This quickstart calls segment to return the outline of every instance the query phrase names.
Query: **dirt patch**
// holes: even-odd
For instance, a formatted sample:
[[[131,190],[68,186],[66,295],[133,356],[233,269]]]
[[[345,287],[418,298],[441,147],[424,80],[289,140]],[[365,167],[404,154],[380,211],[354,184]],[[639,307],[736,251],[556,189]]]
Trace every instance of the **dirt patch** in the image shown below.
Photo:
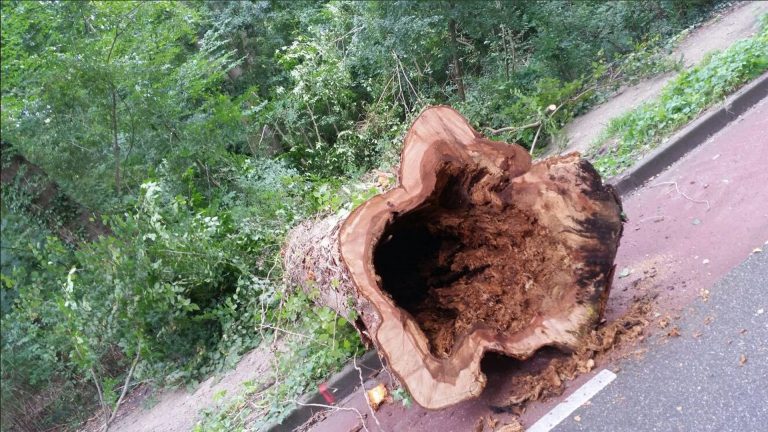
[[[3,157],[3,165],[0,171],[0,184],[5,191],[13,187],[17,187],[31,198],[27,211],[41,220],[53,232],[57,233],[62,240],[71,245],[77,244],[84,240],[96,241],[99,237],[111,235],[110,229],[100,222],[99,216],[74,200],[64,193],[56,183],[49,179],[45,171],[22,156],[14,153],[9,146],[3,143],[2,147]],[[6,151],[10,155],[6,163]],[[58,218],[51,216],[52,211]]]
[[[433,194],[420,209],[400,217],[386,230],[376,250],[374,261],[384,289],[390,293],[397,304],[412,314],[429,340],[432,353],[439,357],[449,357],[456,341],[478,328],[488,328],[498,332],[514,333],[523,329],[544,312],[542,306],[547,297],[565,294],[551,292],[546,288],[558,285],[550,280],[567,256],[565,249],[547,229],[538,223],[536,216],[530,210],[519,207],[496,192],[504,189],[509,183],[509,177],[494,177],[485,170],[460,168],[447,164],[436,178],[441,179]]]
[[[286,345],[281,339],[271,344],[266,342],[244,356],[234,369],[220,376],[210,377],[199,385],[193,392],[183,389],[156,390],[147,385],[140,385],[129,394],[121,407],[116,419],[109,429],[114,432],[136,432],[151,431],[178,432],[192,430],[200,418],[200,414],[206,410],[225,405],[234,398],[241,394],[245,383],[262,383],[267,380],[277,352],[285,349]],[[96,416],[79,430],[83,432],[100,431],[104,421]]]

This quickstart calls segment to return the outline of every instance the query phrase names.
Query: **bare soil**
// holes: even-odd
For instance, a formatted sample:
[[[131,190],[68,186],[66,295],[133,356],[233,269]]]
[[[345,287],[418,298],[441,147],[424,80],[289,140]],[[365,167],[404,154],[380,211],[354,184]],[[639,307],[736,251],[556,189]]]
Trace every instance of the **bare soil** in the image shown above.
[[[121,407],[119,414],[109,429],[112,432],[173,432],[190,431],[199,420],[202,411],[224,405],[242,391],[243,384],[247,382],[260,383],[267,379],[275,355],[269,343],[265,343],[244,356],[234,369],[224,374],[210,377],[192,390],[183,388],[162,390],[154,390],[148,385],[143,385],[134,390]],[[103,420],[94,417],[81,431],[98,431],[103,424]]]

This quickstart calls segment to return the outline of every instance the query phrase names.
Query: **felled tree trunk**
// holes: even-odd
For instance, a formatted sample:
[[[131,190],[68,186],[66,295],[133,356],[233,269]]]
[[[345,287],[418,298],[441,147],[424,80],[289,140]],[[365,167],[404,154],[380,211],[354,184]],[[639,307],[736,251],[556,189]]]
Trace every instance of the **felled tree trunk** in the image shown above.
[[[487,140],[474,130],[462,116],[447,106],[427,108],[415,121],[405,139],[398,187],[365,202],[348,216],[337,215],[303,224],[291,232],[284,251],[288,282],[317,293],[318,302],[331,307],[353,322],[365,340],[370,341],[384,358],[391,373],[397,377],[418,404],[429,409],[442,408],[479,395],[487,382],[479,363],[488,350],[523,360],[545,345],[573,351],[600,320],[610,288],[614,267],[613,263],[622,230],[620,201],[610,186],[604,185],[592,165],[577,154],[551,158],[535,163],[521,146]]]

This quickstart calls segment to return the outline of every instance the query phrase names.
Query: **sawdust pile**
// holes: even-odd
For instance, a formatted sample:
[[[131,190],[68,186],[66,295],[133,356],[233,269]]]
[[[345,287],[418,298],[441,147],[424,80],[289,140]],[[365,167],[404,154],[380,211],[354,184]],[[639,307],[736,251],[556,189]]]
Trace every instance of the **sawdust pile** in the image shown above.
[[[626,348],[634,342],[642,340],[644,331],[650,322],[647,318],[652,308],[652,301],[648,298],[642,298],[635,301],[627,312],[618,319],[600,326],[589,335],[583,349],[567,357],[554,358],[543,368],[514,376],[512,387],[516,390],[498,405],[509,408],[517,408],[510,411],[519,413],[524,403],[560,395],[565,389],[564,382],[572,379],[578,375],[592,370],[596,362],[609,353]]]

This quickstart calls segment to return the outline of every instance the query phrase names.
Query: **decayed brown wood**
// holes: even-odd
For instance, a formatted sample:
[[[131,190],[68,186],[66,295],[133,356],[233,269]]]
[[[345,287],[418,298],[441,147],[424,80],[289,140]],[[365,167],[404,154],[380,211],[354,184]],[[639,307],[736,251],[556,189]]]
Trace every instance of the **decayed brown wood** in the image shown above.
[[[288,281],[318,294],[318,301],[349,318],[386,361],[387,366],[421,406],[436,410],[479,395],[487,382],[479,363],[488,350],[523,360],[545,345],[573,351],[597,324],[603,312],[614,269],[613,263],[622,230],[620,202],[610,186],[603,185],[597,171],[577,154],[556,157],[533,163],[523,147],[484,139],[457,111],[441,106],[424,109],[405,137],[398,187],[365,202],[349,215],[337,215],[303,224],[291,233],[284,251]]]

